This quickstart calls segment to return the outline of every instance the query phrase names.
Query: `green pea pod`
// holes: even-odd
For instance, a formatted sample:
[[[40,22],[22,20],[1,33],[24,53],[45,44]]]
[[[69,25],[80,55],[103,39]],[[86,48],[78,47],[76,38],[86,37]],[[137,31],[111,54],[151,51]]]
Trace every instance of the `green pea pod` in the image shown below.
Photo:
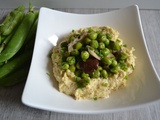
[[[21,6],[17,8],[11,12],[6,16],[6,18],[2,24],[0,28],[0,33],[5,36],[9,35],[19,24],[23,18],[24,16],[24,10],[25,10],[24,6]]]
[[[19,53],[24,52],[29,50],[33,50],[34,46],[36,33],[38,21],[38,12],[34,13],[37,14],[33,25],[32,26],[30,31],[22,47],[21,46],[21,51],[20,49]]]
[[[5,47],[11,39],[13,35],[12,32],[10,35],[6,37],[0,45],[0,54],[2,52]]]
[[[0,45],[2,42],[2,38],[0,34]]]
[[[2,44],[2,43],[6,37],[7,36],[0,35],[0,44]]]
[[[0,35],[0,44],[5,40],[7,36]]]
[[[28,35],[24,43],[25,46],[29,41],[33,39],[33,36],[35,36],[37,28],[38,20],[38,13],[40,12],[35,12],[36,16],[35,20]]]
[[[21,68],[16,71],[15,71],[11,73],[7,76],[1,79],[0,80],[0,86],[6,87],[13,86],[26,80],[28,73],[29,69],[28,65],[27,67]]]
[[[3,62],[5,62],[11,58],[19,51],[23,44],[33,24],[35,19],[35,13],[33,12],[28,12],[19,26],[16,31],[12,38],[6,47],[2,52],[1,54],[0,52],[0,63]]]
[[[4,63],[0,63],[0,67],[4,65]]]
[[[32,55],[32,51],[30,51],[26,52],[24,55],[24,53],[19,56],[17,56],[13,59],[7,62],[7,63],[0,67],[0,82],[1,80],[1,79],[9,74],[14,71],[20,68],[24,65],[26,64],[24,63],[30,62],[31,57]]]

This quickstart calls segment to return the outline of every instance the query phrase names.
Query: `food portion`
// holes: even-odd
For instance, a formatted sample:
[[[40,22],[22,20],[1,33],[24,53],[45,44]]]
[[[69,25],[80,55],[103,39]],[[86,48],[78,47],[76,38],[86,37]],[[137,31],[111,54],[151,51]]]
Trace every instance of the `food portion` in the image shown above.
[[[77,30],[73,30],[69,35],[64,37],[59,44],[53,48],[52,56],[53,69],[53,73],[55,77],[59,84],[59,91],[64,93],[70,96],[73,96],[76,100],[85,99],[93,99],[95,100],[101,98],[108,98],[111,92],[117,90],[122,86],[126,86],[126,83],[129,75],[133,72],[135,65],[135,57],[133,53],[135,51],[134,48],[129,49],[126,44],[124,44],[122,39],[119,38],[119,32],[108,26],[99,27],[93,26],[95,27],[83,28]]]

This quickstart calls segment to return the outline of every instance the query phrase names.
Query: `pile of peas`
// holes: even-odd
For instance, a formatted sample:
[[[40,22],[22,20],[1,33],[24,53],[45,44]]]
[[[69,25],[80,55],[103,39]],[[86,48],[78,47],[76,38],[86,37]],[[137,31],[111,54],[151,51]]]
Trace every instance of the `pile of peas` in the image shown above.
[[[120,40],[112,41],[112,34],[106,33],[103,30],[99,31],[94,31],[93,29],[89,28],[88,27],[87,35],[81,40],[74,44],[73,49],[69,54],[68,49],[68,44],[78,38],[78,40],[81,36],[79,33],[73,32],[68,41],[64,42],[61,43],[61,50],[60,52],[62,56],[62,62],[61,66],[62,70],[68,70],[68,69],[76,74],[75,80],[77,83],[78,87],[85,87],[89,82],[91,77],[92,78],[109,78],[107,77],[115,74],[121,69],[125,71],[127,70],[126,60],[128,56],[122,51],[121,47],[125,47],[124,46],[120,44]],[[93,60],[97,59],[93,57],[88,50],[88,46],[90,50],[91,50],[97,55],[101,58],[94,65],[94,60],[92,63],[92,60]],[[90,67],[91,63],[95,67],[89,71],[83,71],[81,64],[83,63],[87,63],[85,67]],[[106,57],[110,54],[112,54],[112,56],[110,57]],[[89,64],[87,61],[91,61]]]

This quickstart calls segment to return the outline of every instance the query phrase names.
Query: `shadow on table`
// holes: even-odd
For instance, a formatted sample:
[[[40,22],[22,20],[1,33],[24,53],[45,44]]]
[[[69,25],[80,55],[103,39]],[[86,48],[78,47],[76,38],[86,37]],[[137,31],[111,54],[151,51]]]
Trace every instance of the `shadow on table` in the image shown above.
[[[21,98],[25,83],[26,82],[21,82],[23,83],[20,83],[14,86],[10,87],[0,87],[0,103],[3,103],[1,104],[0,105],[1,106],[3,104],[23,104],[21,102]]]

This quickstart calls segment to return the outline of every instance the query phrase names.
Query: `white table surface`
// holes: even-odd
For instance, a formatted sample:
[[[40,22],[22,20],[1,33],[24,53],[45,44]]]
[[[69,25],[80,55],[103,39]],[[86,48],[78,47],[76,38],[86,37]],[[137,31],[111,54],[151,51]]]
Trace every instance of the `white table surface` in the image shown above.
[[[40,110],[28,107],[28,106],[23,105],[21,101],[21,97],[24,87],[25,83],[22,83],[18,85],[13,87],[7,88],[0,88],[0,120],[160,120],[160,101],[157,102],[151,105],[146,106],[142,108],[132,110],[113,113],[100,114],[96,115],[70,114],[59,113]],[[160,77],[160,23],[160,9],[154,10],[143,10],[141,9],[140,11],[144,32],[151,57],[158,74]],[[62,8],[57,10],[75,13],[94,13],[107,12],[112,10],[114,9],[105,9],[101,8],[97,9],[91,8],[80,9],[74,8]],[[0,12],[0,22],[2,19],[11,9],[2,9],[1,7]]]

